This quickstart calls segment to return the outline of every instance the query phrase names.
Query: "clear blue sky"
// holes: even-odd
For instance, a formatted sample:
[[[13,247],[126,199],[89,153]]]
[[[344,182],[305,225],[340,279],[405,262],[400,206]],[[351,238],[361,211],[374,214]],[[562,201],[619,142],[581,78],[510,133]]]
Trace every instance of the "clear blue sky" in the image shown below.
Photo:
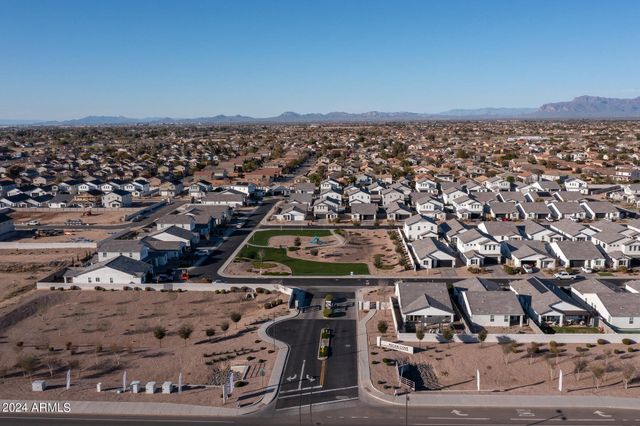
[[[452,108],[537,106],[545,102],[565,100],[584,94],[618,97],[640,96],[640,1],[539,0],[467,1],[282,0],[258,1],[228,0],[222,1],[0,0],[0,119],[64,119],[90,115],[162,116],[185,117],[222,114],[275,115],[284,111],[311,112],[384,110],[388,111],[436,112]]]

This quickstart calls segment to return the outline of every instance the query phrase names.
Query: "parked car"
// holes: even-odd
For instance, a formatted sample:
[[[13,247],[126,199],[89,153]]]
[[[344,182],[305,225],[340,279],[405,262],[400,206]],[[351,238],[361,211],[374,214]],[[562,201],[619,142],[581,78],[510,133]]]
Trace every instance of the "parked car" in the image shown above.
[[[533,267],[529,265],[524,265],[523,264],[522,269],[524,272],[525,273],[530,274],[528,273],[533,273]]]
[[[582,272],[587,273],[593,273],[593,269],[585,266],[583,266],[580,268]]]
[[[27,226],[39,226],[40,224],[41,223],[37,220],[32,220],[26,223]]]
[[[554,273],[554,278],[562,280],[567,280],[571,279],[572,280],[576,278],[577,277],[575,274],[571,274],[565,271],[562,271],[555,274]]]
[[[226,282],[223,280],[217,279],[213,281],[212,280],[212,284],[223,284]]]

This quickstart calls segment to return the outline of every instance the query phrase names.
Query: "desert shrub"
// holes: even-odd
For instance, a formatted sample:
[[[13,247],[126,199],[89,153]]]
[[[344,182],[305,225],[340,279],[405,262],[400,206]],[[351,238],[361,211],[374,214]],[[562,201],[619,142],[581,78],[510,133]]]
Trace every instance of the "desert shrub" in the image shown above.
[[[609,342],[606,340],[601,338],[597,340],[597,344],[600,345],[605,345]]]
[[[622,341],[623,344],[627,346],[631,345],[635,342],[631,339],[627,338],[623,338]]]

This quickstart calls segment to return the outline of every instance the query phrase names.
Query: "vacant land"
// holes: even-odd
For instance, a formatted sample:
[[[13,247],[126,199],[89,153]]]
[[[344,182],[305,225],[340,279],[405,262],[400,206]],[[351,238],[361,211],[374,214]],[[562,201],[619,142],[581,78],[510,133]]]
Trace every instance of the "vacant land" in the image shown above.
[[[230,404],[255,402],[261,395],[250,396],[268,382],[275,354],[272,342],[262,342],[256,333],[259,324],[274,316],[287,313],[286,302],[270,309],[266,305],[286,297],[279,294],[257,294],[255,300],[246,300],[246,293],[150,292],[39,291],[19,306],[0,310],[0,326],[3,338],[0,345],[1,398],[22,399],[58,398],[83,400],[155,401],[221,405],[221,388],[212,386],[216,371],[239,366],[247,367],[246,377],[235,376],[241,382]],[[115,394],[126,370],[128,381],[139,380],[143,385],[148,381],[177,383],[179,373],[183,373],[183,383],[192,386],[180,395]],[[35,395],[30,389],[31,380],[44,379],[55,388]],[[72,368],[72,389],[67,391],[62,388],[68,368]],[[163,327],[166,335],[159,340],[158,327]],[[103,393],[95,392],[97,382],[102,383]],[[235,311],[240,317],[232,317]]]
[[[12,213],[11,216],[17,225],[21,225],[33,220],[38,220],[42,225],[59,224],[63,224],[68,220],[80,220],[87,224],[118,224],[122,223],[122,218],[127,215],[139,210],[138,208],[124,208],[115,211],[97,212],[93,212],[89,215],[79,209],[77,212],[66,212],[62,211],[58,212],[26,211],[20,211]]]
[[[560,344],[541,344],[534,350],[531,344],[504,345],[495,343],[473,344],[454,343],[448,344],[425,343],[421,344],[409,343],[420,350],[412,355],[375,347],[376,336],[381,335],[377,329],[379,321],[385,321],[389,328],[382,338],[394,340],[393,324],[388,313],[380,311],[367,323],[372,383],[381,391],[392,395],[398,382],[394,361],[423,365],[423,371],[430,370],[432,380],[425,382],[441,390],[467,392],[476,391],[476,370],[480,371],[481,391],[504,392],[519,394],[549,394],[557,391],[560,369],[564,375],[564,388],[566,393],[626,396],[640,396],[640,379],[629,380],[629,389],[624,390],[625,371],[635,370],[640,374],[640,352],[638,343],[627,346],[619,344],[590,345]]]
[[[46,234],[42,232],[37,234],[31,231],[25,231],[17,232],[14,238],[3,240],[8,242],[25,243],[83,243],[98,242],[114,234],[114,231],[91,229],[72,229],[64,231],[47,231],[51,234]]]
[[[54,272],[63,266],[74,262],[88,254],[86,249],[55,249],[53,250],[0,250],[0,302],[4,302],[8,301],[14,297],[35,289],[35,283],[40,279]]]

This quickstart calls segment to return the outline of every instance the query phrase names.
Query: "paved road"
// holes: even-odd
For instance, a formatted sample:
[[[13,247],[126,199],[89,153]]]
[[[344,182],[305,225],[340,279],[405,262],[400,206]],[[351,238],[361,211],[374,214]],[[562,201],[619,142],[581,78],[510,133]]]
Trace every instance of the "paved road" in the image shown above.
[[[135,426],[164,425],[194,425],[192,424],[269,426],[292,425],[337,425],[387,426],[400,425],[424,426],[493,425],[497,426],[506,425],[538,426],[543,425],[591,425],[595,426],[630,425],[640,425],[640,411],[601,409],[536,409],[486,408],[460,409],[453,407],[423,408],[408,406],[408,419],[405,415],[405,408],[401,406],[384,406],[374,407],[358,401],[350,401],[344,403],[280,410],[264,411],[251,416],[204,418],[194,417],[184,418],[161,417],[163,418],[110,416],[44,416],[0,414],[0,425],[33,426],[58,426],[105,425],[123,424]],[[599,410],[600,414],[593,414]]]
[[[323,302],[324,293],[317,293],[310,304],[310,308],[293,319],[277,323],[266,331],[269,335],[287,343],[291,349],[281,379],[281,388],[275,405],[276,409],[331,403],[358,398],[357,375],[357,343],[354,298],[354,293],[337,293],[333,295],[340,306],[337,310],[341,314],[335,319],[322,318],[320,306]],[[332,330],[331,355],[325,362],[317,360],[321,330],[326,327]]]
[[[241,245],[244,240],[260,222],[278,200],[276,198],[266,200],[247,216],[242,216],[247,218],[245,224],[242,228],[236,230],[233,234],[229,236],[223,244],[217,249],[210,254],[208,259],[199,266],[190,270],[191,278],[204,277],[211,280],[220,279],[229,282],[250,282],[250,281],[239,279],[228,279],[219,275],[218,271],[233,252]]]

